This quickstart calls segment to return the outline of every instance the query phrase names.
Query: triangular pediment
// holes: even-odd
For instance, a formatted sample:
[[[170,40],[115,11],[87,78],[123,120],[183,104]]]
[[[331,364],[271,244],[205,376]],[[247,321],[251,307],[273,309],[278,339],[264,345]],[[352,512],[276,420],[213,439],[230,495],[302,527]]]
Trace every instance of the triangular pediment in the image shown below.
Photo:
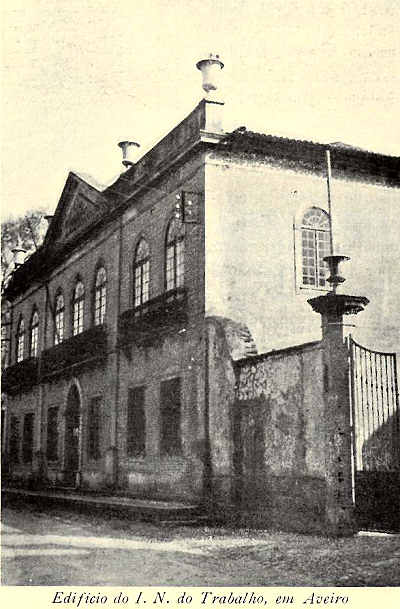
[[[93,224],[107,212],[107,204],[101,192],[74,173],[70,172],[67,179],[48,232],[47,232],[44,245],[48,247],[55,247],[56,249],[74,241]]]

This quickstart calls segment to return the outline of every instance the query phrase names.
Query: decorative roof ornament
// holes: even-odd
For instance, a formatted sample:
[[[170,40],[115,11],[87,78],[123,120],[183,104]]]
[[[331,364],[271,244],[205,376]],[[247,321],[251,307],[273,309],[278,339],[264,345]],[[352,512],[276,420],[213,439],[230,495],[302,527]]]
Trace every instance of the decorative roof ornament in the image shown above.
[[[216,90],[217,90],[221,71],[223,69],[224,65],[218,54],[214,54],[210,53],[208,57],[201,60],[196,63],[196,67],[201,71],[203,80],[202,87],[205,92],[207,97],[214,95]]]
[[[126,169],[132,166],[137,162],[138,158],[138,149],[140,148],[140,144],[136,142],[132,141],[122,141],[118,143],[118,145],[122,151],[123,158],[122,163]]]

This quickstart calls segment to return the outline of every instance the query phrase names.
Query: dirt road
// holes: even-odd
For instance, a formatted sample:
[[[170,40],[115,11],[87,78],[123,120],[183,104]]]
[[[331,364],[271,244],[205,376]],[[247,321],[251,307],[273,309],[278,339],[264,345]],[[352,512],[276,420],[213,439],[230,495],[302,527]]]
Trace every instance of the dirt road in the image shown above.
[[[400,586],[400,535],[359,535],[353,538],[334,540],[313,536],[218,528],[159,525],[77,513],[60,509],[39,511],[35,508],[28,509],[9,507],[2,512],[2,580],[5,585],[143,586],[147,585],[240,586]]]

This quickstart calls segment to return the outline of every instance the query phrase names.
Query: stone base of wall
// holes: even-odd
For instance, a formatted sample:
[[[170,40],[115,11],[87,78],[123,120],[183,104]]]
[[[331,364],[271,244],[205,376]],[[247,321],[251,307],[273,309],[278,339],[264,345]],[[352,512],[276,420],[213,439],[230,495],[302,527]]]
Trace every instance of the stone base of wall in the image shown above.
[[[149,499],[191,501],[199,502],[202,496],[203,488],[202,472],[203,468],[201,461],[179,457],[161,458],[127,461],[121,469],[119,476],[119,488],[138,498]]]
[[[236,488],[231,498],[227,497],[223,503],[217,496],[213,508],[213,513],[215,520],[236,526],[279,530],[293,532],[323,534],[327,533],[325,521],[326,489],[324,479],[308,476],[266,476],[250,481],[240,489]]]

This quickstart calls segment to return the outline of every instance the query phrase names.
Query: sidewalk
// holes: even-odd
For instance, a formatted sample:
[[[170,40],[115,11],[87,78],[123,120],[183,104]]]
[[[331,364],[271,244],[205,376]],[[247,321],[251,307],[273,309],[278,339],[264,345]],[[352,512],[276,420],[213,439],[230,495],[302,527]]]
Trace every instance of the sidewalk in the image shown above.
[[[39,503],[43,506],[56,504],[91,511],[100,509],[102,513],[107,512],[120,513],[125,516],[129,515],[133,519],[155,522],[194,523],[203,519],[204,515],[199,505],[170,501],[160,501],[141,499],[116,495],[104,495],[93,492],[87,492],[75,490],[59,490],[55,489],[37,490],[14,488],[2,488],[3,505],[15,503]]]

